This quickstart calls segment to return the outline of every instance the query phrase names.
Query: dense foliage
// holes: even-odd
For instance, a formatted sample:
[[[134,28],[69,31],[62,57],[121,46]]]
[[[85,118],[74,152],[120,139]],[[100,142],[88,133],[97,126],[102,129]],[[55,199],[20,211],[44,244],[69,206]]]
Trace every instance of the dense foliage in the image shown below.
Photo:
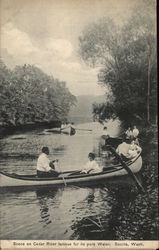
[[[80,43],[80,50],[79,52],[83,60],[93,67],[98,65],[100,67],[100,71],[98,75],[99,84],[106,86],[109,94],[105,103],[99,105],[94,105],[94,115],[99,119],[103,119],[113,117],[118,117],[122,120],[126,120],[129,122],[136,120],[140,120],[150,122],[150,121],[154,122],[156,118],[157,94],[156,96],[157,86],[156,37],[156,33],[155,6],[153,1],[144,1],[143,5],[141,5],[135,8],[129,20],[123,25],[119,27],[110,19],[102,19],[96,23],[89,25],[83,32],[83,33],[79,39]]]
[[[66,87],[66,83],[53,78],[53,77],[46,74],[38,68],[32,65],[17,66],[12,70],[8,69],[2,61],[0,63],[0,125],[3,126],[13,125],[14,126],[26,124],[30,123],[43,122],[48,122],[65,119],[66,118],[71,106],[75,103],[76,99],[69,91]]]

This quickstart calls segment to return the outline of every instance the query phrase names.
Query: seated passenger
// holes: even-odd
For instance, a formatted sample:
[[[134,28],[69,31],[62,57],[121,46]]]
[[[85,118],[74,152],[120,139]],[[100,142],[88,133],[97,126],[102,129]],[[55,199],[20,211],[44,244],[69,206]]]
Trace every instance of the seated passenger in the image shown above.
[[[85,168],[80,172],[83,173],[95,173],[102,172],[103,169],[101,168],[95,160],[95,154],[93,153],[89,153],[88,156],[89,160],[85,166]]]
[[[59,160],[51,161],[50,161],[48,157],[49,153],[49,148],[47,147],[43,147],[42,150],[42,152],[38,158],[37,165],[37,176],[40,177],[57,177],[59,174],[55,169],[53,162],[57,162]]]
[[[139,148],[139,144],[138,146],[134,140],[132,140],[128,153],[127,158],[131,159],[135,157],[140,153],[141,153],[142,150],[140,146]]]
[[[133,128],[132,134],[133,132],[133,137],[136,138],[138,137],[139,133],[139,131],[135,125]]]
[[[71,123],[71,127],[75,129],[75,126],[73,122]]]
[[[62,129],[64,129],[66,126],[67,125],[63,122],[62,121],[61,128]]]
[[[124,138],[122,143],[118,145],[117,149],[116,150],[117,153],[121,156],[122,155],[126,157],[128,154],[128,152],[130,148],[130,140],[126,138]]]
[[[129,127],[125,133],[126,134],[126,138],[129,139],[133,138],[133,133],[130,127]]]

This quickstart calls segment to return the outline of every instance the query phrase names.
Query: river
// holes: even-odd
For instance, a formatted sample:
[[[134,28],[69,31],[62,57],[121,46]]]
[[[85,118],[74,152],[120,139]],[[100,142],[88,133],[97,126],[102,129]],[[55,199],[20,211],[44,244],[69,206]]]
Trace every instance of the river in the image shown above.
[[[134,204],[138,201],[139,197],[136,191],[132,190],[131,180],[124,180],[113,183],[109,183],[104,186],[99,187],[86,187],[70,186],[58,188],[51,188],[43,190],[36,190],[29,191],[15,190],[0,192],[1,212],[1,239],[38,240],[42,239],[49,240],[101,240],[144,239],[146,227],[139,235],[141,230],[138,224],[141,218],[141,213],[145,216],[144,212],[145,206],[143,207],[141,202],[140,208],[136,213],[136,218],[134,215]],[[100,156],[99,147],[99,142],[102,128],[100,124],[95,122],[91,123],[78,124],[77,128],[91,130],[93,131],[82,130],[78,130],[74,136],[70,136],[62,134],[43,133],[42,129],[37,129],[23,133],[19,133],[8,136],[0,140],[0,148],[1,154],[0,165],[0,169],[5,172],[12,172],[20,174],[32,174],[36,172],[36,162],[43,146],[48,146],[50,150],[50,159],[59,159],[59,163],[57,167],[59,171],[81,169],[87,161],[88,152],[96,152],[97,158]],[[120,132],[120,123],[116,121],[110,121],[107,125],[109,134],[116,137]]]

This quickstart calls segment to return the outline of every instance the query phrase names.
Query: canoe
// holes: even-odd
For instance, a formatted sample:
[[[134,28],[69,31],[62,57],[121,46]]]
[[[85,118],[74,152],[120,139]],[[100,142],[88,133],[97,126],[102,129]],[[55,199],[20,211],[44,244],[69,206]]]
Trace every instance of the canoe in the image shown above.
[[[45,132],[49,133],[47,132],[51,133],[49,132],[54,133],[61,133],[69,135],[74,135],[76,132],[75,128],[71,127],[73,126],[69,126],[65,128],[60,129],[62,128],[54,128],[45,130]]]
[[[123,139],[120,137],[110,137],[103,135],[102,138],[103,139],[105,140],[105,145],[110,145],[114,147],[115,148],[117,148],[118,145],[122,143]]]
[[[81,175],[80,170],[72,171],[67,171],[63,172],[57,177],[40,178],[35,175],[22,175],[10,173],[6,173],[0,172],[0,186],[1,188],[6,187],[28,187],[30,186],[31,188],[36,187],[43,187],[54,186],[74,184],[79,186],[82,185],[93,185],[101,183],[106,183],[107,179],[127,175],[127,171],[123,168],[121,164],[111,165],[109,163],[109,166],[105,166],[103,171],[99,173],[82,174]],[[142,166],[142,159],[140,155],[137,156],[137,157],[132,160],[130,160],[127,164],[133,173],[135,173],[139,172]]]

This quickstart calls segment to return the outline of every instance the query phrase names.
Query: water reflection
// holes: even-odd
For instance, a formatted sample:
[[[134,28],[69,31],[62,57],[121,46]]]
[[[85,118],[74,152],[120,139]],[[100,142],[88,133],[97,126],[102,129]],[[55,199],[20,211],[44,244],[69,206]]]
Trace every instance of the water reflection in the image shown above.
[[[99,240],[104,238],[104,235],[106,231],[106,225],[109,219],[109,213],[111,209],[111,207],[108,202],[107,190],[103,188],[92,188],[94,189],[90,189],[90,191],[86,199],[82,202],[81,206],[81,210],[83,208],[84,211],[87,211],[82,217],[75,221],[75,222],[71,227],[74,232],[71,237],[71,239],[81,239],[86,240],[90,239]]]
[[[44,224],[44,226],[46,226],[51,223],[52,223],[52,221],[50,217],[48,202],[48,199],[51,199],[52,201],[52,203],[54,203],[54,199],[57,192],[57,189],[51,190],[50,192],[50,189],[41,189],[36,191],[37,198],[39,202],[40,208],[40,214],[41,220],[39,222]]]

